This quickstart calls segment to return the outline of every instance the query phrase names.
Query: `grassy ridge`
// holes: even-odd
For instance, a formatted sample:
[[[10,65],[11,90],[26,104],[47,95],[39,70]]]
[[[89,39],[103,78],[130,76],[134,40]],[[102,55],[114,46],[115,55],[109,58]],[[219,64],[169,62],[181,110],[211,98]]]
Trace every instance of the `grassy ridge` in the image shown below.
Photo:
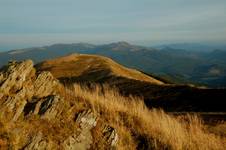
[[[156,107],[160,107],[168,111],[204,111],[206,112],[211,111],[216,112],[225,110],[224,105],[224,99],[226,99],[226,90],[222,89],[210,89],[198,88],[193,86],[172,84],[168,81],[153,75],[145,74],[136,70],[127,68],[121,65],[106,57],[96,55],[74,54],[68,56],[62,57],[44,62],[36,65],[37,70],[42,71],[50,71],[54,77],[58,78],[61,82],[69,84],[77,83],[88,84],[108,84],[112,87],[117,87],[121,93],[126,96],[130,95],[143,97],[145,103],[149,108]]]
[[[119,136],[119,141],[116,148],[120,150],[135,149],[149,149],[160,150],[164,149],[175,150],[204,150],[208,149],[217,150],[224,150],[226,147],[226,137],[221,130],[225,130],[225,124],[220,124],[213,128],[206,128],[200,119],[193,115],[186,115],[182,117],[175,117],[166,113],[159,109],[148,109],[140,98],[131,96],[127,97],[120,95],[118,91],[106,85],[101,87],[95,84],[91,85],[92,88],[82,85],[76,84],[74,85],[68,85],[66,87],[60,87],[58,90],[58,94],[64,98],[64,104],[61,106],[62,112],[59,116],[50,121],[43,119],[38,115],[35,115],[30,117],[22,116],[15,124],[4,122],[4,120],[0,120],[0,149],[8,149],[23,148],[32,136],[41,131],[44,137],[50,141],[55,142],[53,149],[62,149],[59,145],[65,139],[78,129],[78,125],[74,122],[76,114],[82,110],[91,108],[95,113],[99,114],[99,124],[92,131],[94,142],[91,149],[105,149],[104,139],[99,138],[102,122],[106,123],[115,128]],[[21,135],[18,136],[18,130]]]
[[[70,87],[70,94],[69,95],[77,97],[81,99],[96,112],[98,112],[103,120],[101,121],[107,122],[118,130],[120,139],[118,149],[169,149],[176,150],[189,149],[193,150],[200,149],[222,149],[222,150],[226,148],[226,138],[215,135],[204,129],[202,122],[198,117],[189,115],[181,118],[176,118],[172,116],[165,113],[164,111],[155,109],[150,110],[144,105],[143,101],[136,97],[122,97],[119,93],[108,86],[100,87],[92,84],[92,89],[77,84]]]

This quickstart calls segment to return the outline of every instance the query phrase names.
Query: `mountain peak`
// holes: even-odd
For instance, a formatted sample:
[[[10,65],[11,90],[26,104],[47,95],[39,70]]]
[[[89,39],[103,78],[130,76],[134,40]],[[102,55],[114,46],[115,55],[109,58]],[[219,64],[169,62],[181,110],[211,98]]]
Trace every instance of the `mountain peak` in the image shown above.
[[[123,41],[121,41],[117,42],[108,44],[107,45],[111,47],[132,47],[132,45],[127,42]]]
[[[120,41],[116,43],[116,44],[124,46],[131,46],[131,44],[125,41]]]
[[[103,45],[100,47],[102,48],[115,51],[135,51],[143,49],[145,47],[130,44],[130,43],[124,41],[120,41],[118,42],[113,43],[109,44]]]

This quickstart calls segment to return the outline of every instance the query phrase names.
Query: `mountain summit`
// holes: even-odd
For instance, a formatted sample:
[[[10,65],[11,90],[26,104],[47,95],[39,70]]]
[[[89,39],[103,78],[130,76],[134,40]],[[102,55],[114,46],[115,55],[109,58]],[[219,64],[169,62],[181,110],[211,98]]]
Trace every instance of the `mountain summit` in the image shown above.
[[[45,61],[41,63],[36,65],[36,68],[41,71],[43,70],[47,70],[51,72],[55,77],[59,79],[68,78],[80,80],[84,79],[85,80],[93,81],[104,82],[111,80],[111,82],[112,82],[118,78],[126,78],[139,81],[143,81],[155,84],[163,85],[164,83],[154,78],[144,74],[134,69],[127,68],[117,63],[111,59],[106,57],[96,55],[80,54],[72,54],[70,55],[58,58],[51,60]]]

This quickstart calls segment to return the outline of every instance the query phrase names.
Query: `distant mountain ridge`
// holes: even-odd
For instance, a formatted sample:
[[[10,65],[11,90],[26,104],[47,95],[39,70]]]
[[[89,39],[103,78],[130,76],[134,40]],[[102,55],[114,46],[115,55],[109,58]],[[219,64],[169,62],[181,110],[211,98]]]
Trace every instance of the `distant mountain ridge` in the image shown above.
[[[198,51],[209,52],[213,50],[218,49],[226,50],[226,45],[220,44],[208,44],[192,43],[175,43],[173,44],[166,44],[155,46],[153,47],[160,49],[167,47],[169,47],[173,49],[180,49],[194,51]]]
[[[109,57],[121,64],[144,72],[149,73],[166,78],[170,79],[177,83],[193,83],[198,84],[205,85],[216,88],[226,87],[225,83],[226,73],[226,50],[218,50],[206,51],[204,50],[198,51],[187,49],[177,49],[170,47],[165,47],[160,49],[141,46],[133,45],[129,43],[125,42],[118,42],[114,43],[102,45],[95,45],[86,43],[64,44],[56,44],[48,46],[16,50],[5,52],[0,53],[0,66],[6,63],[10,60],[17,60],[32,59],[36,63],[38,63],[45,60],[67,55],[74,53],[89,54],[95,54],[104,56]],[[219,72],[213,76],[212,70]],[[217,68],[210,67],[209,69],[205,66],[216,66]]]

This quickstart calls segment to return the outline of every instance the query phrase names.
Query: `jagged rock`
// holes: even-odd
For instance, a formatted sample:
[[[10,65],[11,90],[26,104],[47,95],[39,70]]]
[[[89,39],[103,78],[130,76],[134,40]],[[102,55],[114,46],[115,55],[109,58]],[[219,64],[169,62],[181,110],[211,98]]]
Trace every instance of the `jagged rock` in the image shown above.
[[[82,129],[90,129],[96,126],[97,120],[97,116],[92,112],[93,111],[89,109],[84,111],[80,113],[79,113],[77,118],[76,121],[78,123]]]
[[[93,139],[91,131],[97,124],[97,115],[94,113],[89,109],[79,113],[77,119],[76,117],[76,122],[78,123],[80,127],[80,131],[76,132],[74,135],[69,137],[64,143],[64,148],[67,150],[71,150],[75,149],[84,150],[90,149],[92,142],[93,144]],[[118,135],[115,129],[114,128],[107,125],[105,125],[103,129],[101,134],[103,135],[102,140],[105,140],[106,145],[104,145],[110,149],[116,146],[116,145],[118,141]]]
[[[29,78],[29,74],[31,74],[34,70],[33,66],[33,62],[30,60],[28,60],[21,63],[16,63],[9,64],[8,68],[3,72],[2,73],[1,77],[0,90],[1,93],[9,94],[10,90],[16,91],[21,89],[23,87],[24,83],[27,79],[28,76]]]
[[[63,101],[63,97],[62,99],[59,95],[52,95],[54,96],[50,96],[46,98],[43,102],[40,107],[39,114],[42,115],[42,118],[51,119],[56,117],[62,110],[60,110],[60,101]]]
[[[60,98],[58,96],[52,97],[47,97],[50,95],[56,93],[56,88],[60,83],[54,78],[50,72],[41,72],[36,79],[35,70],[33,66],[33,62],[31,60],[27,60],[18,63],[16,62],[9,62],[8,66],[4,67],[0,73],[0,97],[1,101],[0,102],[1,106],[0,108],[1,114],[0,112],[0,117],[7,116],[7,120],[16,121],[23,112],[25,107],[27,103],[35,99],[37,101],[43,100],[42,106],[43,108],[48,107],[48,110],[45,110],[45,114],[43,114],[43,118],[53,118],[58,113],[57,104]],[[44,110],[39,110],[42,111]]]
[[[91,130],[92,129],[96,126],[97,122],[97,115],[93,113],[90,109],[88,109],[78,114],[78,116],[76,120],[80,127],[80,131],[77,131],[80,133],[75,133],[75,134],[69,137],[65,141],[63,145],[65,149],[66,150],[75,150],[73,149],[85,150],[90,149],[92,142],[93,144],[93,139],[92,135]]]
[[[82,150],[86,150],[90,149],[91,145],[93,141],[92,136],[90,132],[84,133],[84,132],[80,134],[79,135],[75,134],[69,137],[65,141],[63,144],[63,148],[66,150],[76,150],[74,149]]]
[[[33,137],[31,141],[24,149],[27,150],[49,150],[53,149],[51,147],[51,143],[45,140],[44,139],[42,135],[43,134],[39,132],[38,134]]]
[[[106,139],[106,141],[110,146],[115,147],[118,141],[118,135],[116,131],[117,130],[112,127],[108,125],[105,125],[104,129],[103,130],[104,139]]]
[[[50,120],[56,118],[62,111],[61,105],[62,107],[64,100],[65,99],[58,95],[51,95],[44,98],[40,99],[39,98],[37,102],[28,102],[25,107],[25,115],[39,115],[44,119],[48,119]]]
[[[35,90],[34,96],[37,97],[42,98],[40,97],[45,97],[49,95],[54,94],[56,86],[59,84],[57,80],[54,78],[50,72],[42,72],[41,75],[40,73],[34,83],[34,92]]]
[[[1,106],[0,109],[1,113],[0,118],[6,117],[5,118],[10,121],[10,120],[14,121],[17,120],[23,111],[24,107],[27,103],[27,99],[30,99],[33,95],[33,90],[32,81],[31,81],[35,74],[35,71],[33,67],[33,63],[31,60],[27,60],[20,63],[12,62],[8,64],[8,66],[3,69],[2,70],[0,79],[0,97],[1,101],[0,102]]]
[[[24,100],[26,94],[26,90],[25,88],[21,88],[23,89],[21,90],[17,93],[17,95],[10,97],[9,95],[7,98],[2,104],[2,107],[0,107],[0,111],[2,112],[0,118],[3,118],[5,116],[9,116],[6,118],[13,121],[17,120],[23,111],[25,106],[27,102],[25,98]],[[11,117],[10,115],[11,113]]]
[[[77,115],[76,120],[70,119],[72,123],[69,127],[74,127],[73,123],[77,127],[71,131],[71,128],[63,129],[63,133],[58,132],[63,135],[63,139],[60,139],[60,143],[58,143],[52,139],[48,139],[48,134],[43,126],[39,130],[40,123],[56,123],[56,128],[61,129],[63,117],[67,116],[68,112],[72,116],[72,109],[66,109],[74,107],[62,97],[61,97],[58,91],[60,84],[58,80],[54,78],[50,72],[42,72],[37,75],[33,66],[33,62],[30,60],[19,62],[12,62],[7,66],[0,70],[0,122],[4,121],[13,125],[13,129],[18,129],[26,133],[26,135],[35,135],[31,138],[24,138],[24,145],[22,145],[23,149],[28,150],[42,150],[55,149],[54,145],[62,146],[59,149],[72,150],[76,149],[81,150],[90,149],[94,142],[94,138],[91,131],[94,130],[97,124],[98,119],[98,115],[90,109],[83,111]],[[103,130],[100,131],[103,139],[107,142],[107,147],[114,147],[119,139],[115,129],[109,126],[105,126]],[[30,121],[34,123],[38,129],[33,129],[30,133]],[[64,134],[64,130],[66,130],[68,134]],[[23,124],[19,125],[18,122]],[[16,133],[14,131],[8,131]],[[38,134],[33,134],[38,132]]]

